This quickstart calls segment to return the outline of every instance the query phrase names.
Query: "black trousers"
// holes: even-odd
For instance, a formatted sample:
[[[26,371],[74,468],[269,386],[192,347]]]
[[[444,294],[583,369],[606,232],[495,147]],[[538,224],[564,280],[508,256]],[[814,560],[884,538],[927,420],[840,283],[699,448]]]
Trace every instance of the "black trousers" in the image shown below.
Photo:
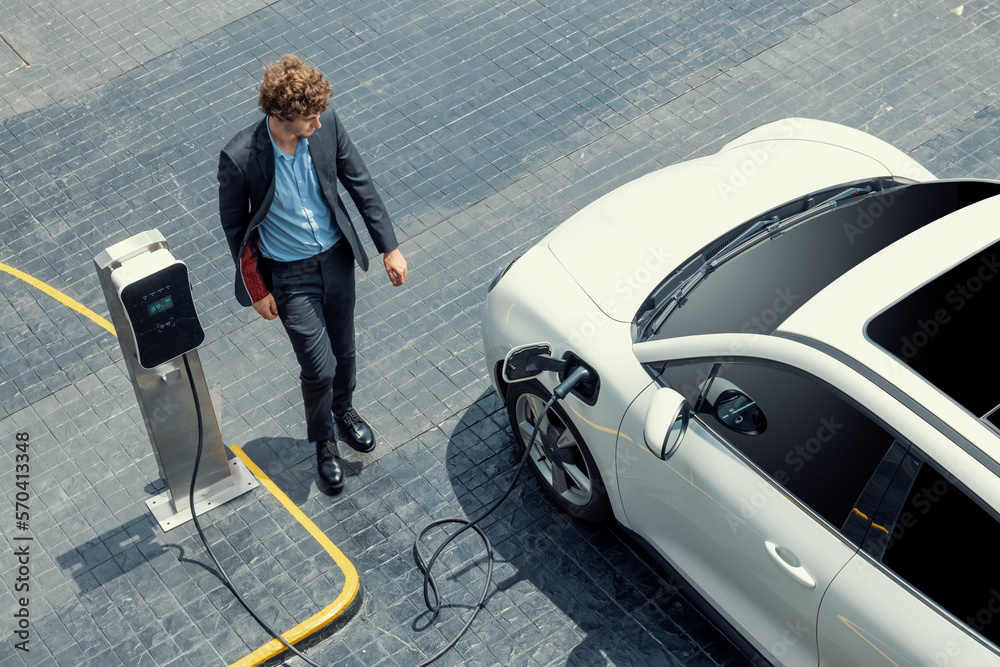
[[[340,414],[352,407],[352,398],[356,383],[356,358],[354,325],[356,296],[354,271],[355,261],[349,244],[343,239],[331,248],[313,257],[291,262],[268,260],[272,281],[272,289],[281,321],[288,335],[301,368],[300,378],[309,440],[316,442],[335,438],[333,412]]]

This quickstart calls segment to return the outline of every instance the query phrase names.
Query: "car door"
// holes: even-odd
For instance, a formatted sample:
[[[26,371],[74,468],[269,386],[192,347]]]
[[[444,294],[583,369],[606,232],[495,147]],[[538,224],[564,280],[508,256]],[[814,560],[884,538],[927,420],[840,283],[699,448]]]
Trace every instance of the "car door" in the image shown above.
[[[769,659],[780,665],[818,665],[816,620],[825,590],[858,549],[842,532],[858,496],[895,439],[818,379],[787,368],[754,360],[652,364],[660,379],[631,404],[623,422],[617,452],[617,474],[623,507],[630,526],[657,549],[697,591]],[[661,385],[672,386],[688,398],[695,410],[677,447],[662,461],[644,446],[643,426],[651,398]]]
[[[1000,664],[1000,572],[995,564],[995,550],[1000,541],[1000,523],[992,510],[916,448],[910,448],[886,492],[864,539],[862,549],[835,578],[821,604],[819,622],[821,667],[875,665],[981,667]]]

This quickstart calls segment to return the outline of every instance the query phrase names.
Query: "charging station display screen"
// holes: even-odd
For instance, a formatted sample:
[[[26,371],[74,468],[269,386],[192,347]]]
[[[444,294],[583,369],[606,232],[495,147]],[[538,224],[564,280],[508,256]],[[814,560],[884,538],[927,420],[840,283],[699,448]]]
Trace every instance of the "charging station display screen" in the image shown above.
[[[186,266],[180,261],[126,285],[120,291],[121,300],[133,329],[139,363],[145,368],[153,368],[198,347],[204,340],[204,332],[198,319],[190,289]]]
[[[157,315],[173,307],[173,297],[169,295],[167,296],[147,305],[147,312],[150,317]]]

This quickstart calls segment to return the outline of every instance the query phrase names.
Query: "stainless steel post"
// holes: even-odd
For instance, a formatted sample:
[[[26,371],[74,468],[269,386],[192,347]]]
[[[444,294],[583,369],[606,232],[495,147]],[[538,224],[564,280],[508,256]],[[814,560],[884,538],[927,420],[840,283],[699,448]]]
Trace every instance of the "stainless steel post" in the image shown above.
[[[168,250],[167,241],[157,230],[141,233],[104,250],[94,260],[112,319],[159,469],[167,488],[164,493],[147,501],[147,506],[165,531],[191,519],[189,493],[198,441],[197,418],[191,384],[182,355],[151,368],[140,365],[133,328],[112,275],[120,269],[127,273],[131,266],[150,253]],[[197,350],[185,352],[199,402],[202,424],[203,448],[194,497],[196,513],[200,514],[257,487],[258,482],[237,457],[228,461],[218,422]],[[162,335],[171,335],[168,327]]]

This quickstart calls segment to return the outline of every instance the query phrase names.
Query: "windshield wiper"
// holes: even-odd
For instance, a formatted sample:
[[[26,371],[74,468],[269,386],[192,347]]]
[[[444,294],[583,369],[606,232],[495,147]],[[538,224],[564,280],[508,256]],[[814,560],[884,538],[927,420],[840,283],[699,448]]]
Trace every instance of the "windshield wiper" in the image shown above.
[[[860,194],[867,194],[873,192],[873,187],[869,185],[862,187],[854,187],[848,188],[816,205],[783,219],[776,216],[755,222],[713,254],[694,271],[682,279],[680,283],[667,297],[653,319],[644,330],[654,336],[673,310],[684,305],[688,296],[700,282],[719,267],[761,241],[779,236],[792,226],[825,210],[836,207],[840,202]]]
[[[710,262],[712,270],[730,260],[761,240],[771,238],[775,238],[794,225],[825,210],[836,207],[840,202],[860,194],[872,193],[873,189],[871,185],[863,187],[851,187],[805,210],[782,219],[775,217],[755,223],[745,232],[719,251]]]

